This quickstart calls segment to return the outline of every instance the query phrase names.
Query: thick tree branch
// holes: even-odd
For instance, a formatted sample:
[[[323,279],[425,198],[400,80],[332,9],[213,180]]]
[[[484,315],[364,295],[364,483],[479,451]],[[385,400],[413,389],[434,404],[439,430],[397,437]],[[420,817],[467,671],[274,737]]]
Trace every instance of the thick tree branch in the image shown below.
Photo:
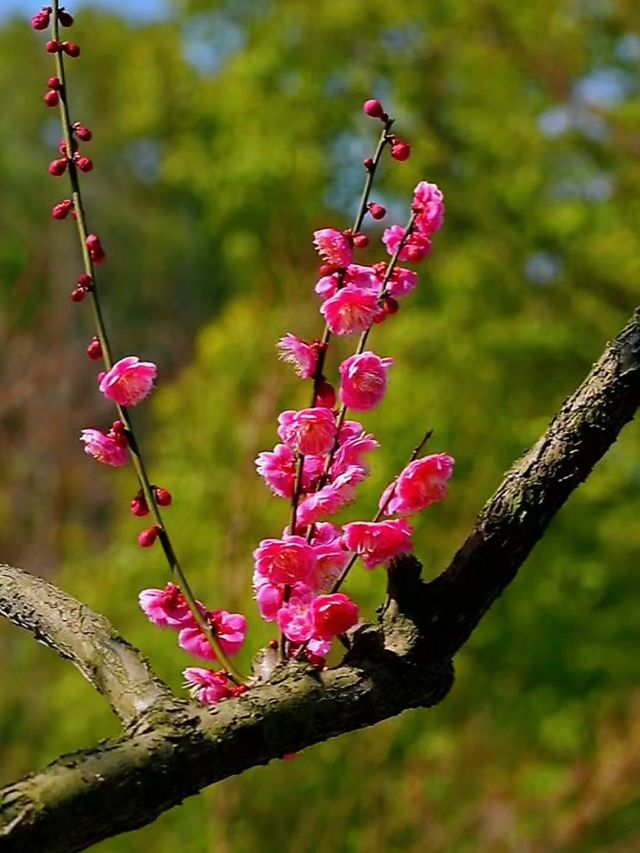
[[[539,442],[515,465],[481,513],[474,530],[442,576],[427,585],[419,579],[419,564],[410,557],[397,562],[390,573],[390,599],[381,616],[381,630],[366,626],[355,633],[352,650],[339,668],[318,675],[301,664],[275,670],[269,682],[211,710],[161,698],[154,713],[138,724],[135,734],[58,760],[48,768],[0,791],[0,851],[78,851],[101,839],[148,823],[163,811],[212,782],[341,733],[372,724],[409,708],[434,705],[447,694],[453,679],[450,657],[463,645],[486,610],[509,583],[566,498],[583,481],[640,405],[640,314],[636,314],[614,343],[608,348],[581,387],[567,402]],[[88,652],[79,654],[71,637],[63,647],[70,658],[95,661]],[[8,607],[0,573],[0,611],[19,621]],[[21,622],[31,628],[40,622],[40,604],[34,601],[35,616]],[[61,648],[58,636],[51,644]]]
[[[142,656],[119,635],[106,619],[47,581],[7,565],[0,565],[0,615],[34,634],[35,638],[71,661],[108,701],[125,728],[131,728],[140,717],[158,705],[164,706],[174,700],[170,690],[155,676]]]

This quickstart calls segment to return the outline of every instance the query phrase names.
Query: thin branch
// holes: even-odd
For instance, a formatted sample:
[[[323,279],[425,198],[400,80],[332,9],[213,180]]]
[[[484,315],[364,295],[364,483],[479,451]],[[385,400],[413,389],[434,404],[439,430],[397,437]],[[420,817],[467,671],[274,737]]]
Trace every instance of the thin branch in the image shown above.
[[[351,634],[352,648],[340,667],[319,674],[296,661],[274,669],[270,683],[255,687],[243,696],[207,710],[187,703],[155,718],[156,728],[57,759],[50,767],[0,791],[0,849],[5,853],[34,850],[50,853],[78,851],[102,839],[149,823],[165,810],[213,782],[339,734],[373,724],[408,708],[429,707],[444,699],[454,680],[450,657],[464,644],[484,613],[515,576],[533,546],[570,494],[587,476],[640,406],[640,312],[636,314],[609,348],[536,445],[516,464],[480,515],[475,528],[446,571],[429,585],[420,581],[420,564],[411,557],[398,561],[389,574],[389,603],[381,615],[382,630],[365,625]],[[5,588],[0,595],[0,612],[11,614]],[[75,640],[66,638],[71,659],[78,660]],[[34,617],[39,625],[43,619],[27,615],[20,618],[31,630]],[[42,608],[42,597],[32,597],[36,615]],[[47,621],[62,617],[50,611]]]
[[[144,658],[118,634],[106,619],[47,581],[16,568],[0,564],[0,614],[15,624],[31,632],[37,639],[71,661],[108,701],[126,729],[130,729],[140,718],[153,709],[171,705],[175,700],[169,688],[155,676]]]

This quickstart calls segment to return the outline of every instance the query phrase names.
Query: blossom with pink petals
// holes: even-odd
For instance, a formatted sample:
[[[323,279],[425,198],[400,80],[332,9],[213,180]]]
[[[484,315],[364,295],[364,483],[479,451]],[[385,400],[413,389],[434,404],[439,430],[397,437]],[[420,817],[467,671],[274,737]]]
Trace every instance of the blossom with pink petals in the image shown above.
[[[291,498],[294,488],[296,472],[296,458],[294,452],[284,444],[277,444],[272,451],[264,451],[259,454],[256,460],[256,468],[274,494],[284,498]],[[302,482],[302,491],[308,491],[323,472],[324,462],[321,456],[306,455],[304,459]]]
[[[309,663],[313,666],[319,668],[324,667],[328,655],[331,649],[331,640],[326,640],[316,637],[311,637],[306,645],[307,658]]]
[[[385,394],[387,383],[387,372],[393,363],[393,359],[387,358],[382,358],[370,351],[354,355],[342,362],[340,369],[341,378],[340,397],[344,405],[356,411],[365,411],[373,408],[380,403]]]
[[[350,264],[346,269],[343,274],[333,273],[330,275],[321,277],[315,286],[315,291],[325,299],[331,297],[338,291],[339,287],[350,285],[366,289],[374,290],[379,289],[377,278],[373,267],[355,264]]]
[[[115,363],[112,368],[100,378],[99,387],[101,392],[109,399],[119,405],[128,407],[137,405],[151,392],[157,373],[157,366],[151,362],[141,362],[137,356],[128,356]]]
[[[175,630],[179,630],[185,627],[193,627],[196,623],[183,594],[176,584],[169,582],[164,589],[146,589],[141,591],[139,595],[139,603],[141,608],[151,622],[161,628],[171,628]]]
[[[266,539],[261,541],[258,547],[253,553],[256,571],[273,584],[287,584],[292,585],[297,582],[308,583],[313,576],[316,565],[316,557],[313,549],[302,536],[287,536],[282,539]]]
[[[278,613],[277,619],[278,625],[283,634],[290,640],[295,643],[303,643],[310,639],[314,631],[314,622],[313,613],[309,600],[298,599],[296,600],[291,600],[282,606]]]
[[[447,491],[447,484],[453,472],[454,459],[446,454],[434,454],[411,462],[401,473],[395,484],[391,484],[382,496],[380,502],[380,507],[384,507],[389,495],[392,495],[385,510],[386,515],[398,514],[403,515],[412,514],[444,499]]]
[[[444,219],[444,199],[443,194],[436,184],[420,181],[415,188],[412,210],[418,213],[416,224],[419,230],[427,235],[441,230]]]
[[[331,410],[323,407],[314,407],[297,411],[289,410],[281,413],[278,419],[279,425],[278,434],[288,447],[304,455],[321,455],[328,452],[332,448],[337,430],[335,417]]]
[[[357,485],[365,479],[368,472],[360,466],[351,465],[331,482],[317,491],[305,497],[303,501],[299,504],[297,517],[300,524],[306,526],[317,521],[325,516],[334,514],[346,506],[354,499]]]
[[[86,429],[81,432],[80,440],[85,443],[85,452],[102,463],[110,466],[117,467],[126,465],[128,460],[127,445],[126,439],[119,435],[106,434],[99,430],[95,429]]]
[[[309,379],[314,377],[318,362],[319,350],[319,342],[309,344],[305,342],[292,333],[289,333],[279,340],[277,346],[280,351],[280,359],[285,362],[293,365],[296,373],[301,379]]]
[[[363,459],[363,455],[379,448],[380,446],[377,440],[372,435],[367,433],[360,427],[359,433],[345,439],[336,452],[331,469],[331,473],[334,478],[345,471],[348,467],[353,465],[361,467],[368,472],[368,468]],[[342,429],[340,435],[342,436],[343,432]]]
[[[344,633],[358,623],[358,607],[348,596],[342,593],[335,593],[327,595],[321,595],[315,598],[312,605],[314,628],[313,635],[319,639],[329,640]]]
[[[233,686],[226,674],[222,672],[216,672],[198,667],[189,667],[182,672],[186,680],[185,685],[192,697],[204,704],[215,704],[220,701],[234,695]]]
[[[432,246],[431,242],[428,236],[420,231],[414,230],[409,236],[403,246],[398,257],[400,261],[407,261],[413,263],[418,263],[427,257],[430,253]],[[382,239],[389,255],[393,256],[403,240],[405,229],[399,225],[395,225],[388,228],[384,231]]]
[[[346,548],[360,556],[365,567],[371,569],[394,558],[400,554],[410,552],[412,548],[411,534],[413,529],[403,518],[390,521],[376,522],[354,522],[344,526],[343,544]]]
[[[345,335],[362,332],[370,326],[378,312],[378,296],[375,291],[351,285],[347,285],[339,290],[322,304],[320,309],[331,332],[337,335]]]
[[[337,267],[347,267],[352,262],[352,247],[349,240],[338,230],[331,228],[314,231],[314,245],[321,258],[328,264]]]
[[[240,650],[246,635],[247,625],[245,617],[239,614],[233,614],[223,610],[207,611],[205,618],[225,654],[230,656],[235,654]],[[198,625],[183,628],[180,632],[178,638],[180,647],[194,656],[207,660],[214,660],[216,656],[213,649]]]
[[[341,539],[337,538],[330,543],[318,544],[314,541],[313,545],[316,558],[316,567],[312,584],[314,590],[318,592],[329,592],[345,569],[349,559],[349,554],[342,546]]]
[[[397,299],[405,297],[415,290],[417,283],[417,272],[403,267],[395,267],[385,287],[386,293],[393,298]],[[386,276],[388,265],[386,262],[379,262],[373,267],[380,289]]]

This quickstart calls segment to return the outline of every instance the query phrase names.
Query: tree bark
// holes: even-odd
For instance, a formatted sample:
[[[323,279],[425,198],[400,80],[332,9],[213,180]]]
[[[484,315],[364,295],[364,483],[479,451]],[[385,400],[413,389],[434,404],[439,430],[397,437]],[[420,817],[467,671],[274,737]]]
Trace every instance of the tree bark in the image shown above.
[[[441,701],[453,684],[452,660],[492,603],[508,585],[560,507],[607,450],[640,405],[640,313],[636,313],[575,394],[567,400],[543,437],[516,463],[482,511],[473,530],[444,573],[427,585],[420,578],[420,563],[410,556],[395,561],[389,572],[389,599],[381,611],[380,626],[362,626],[351,635],[352,647],[340,667],[320,673],[296,662],[274,668],[267,681],[242,696],[209,709],[175,699],[105,620],[56,589],[58,616],[39,600],[21,571],[5,568],[0,575],[0,612],[73,660],[111,702],[130,734],[61,758],[43,770],[0,791],[0,851],[76,851],[112,835],[147,824],[165,810],[213,782],[339,734],[373,724],[409,708],[428,707]],[[78,637],[58,625],[73,625],[72,613],[82,613],[83,630]],[[138,677],[143,685],[141,705],[136,705]],[[123,699],[117,684],[126,685]]]

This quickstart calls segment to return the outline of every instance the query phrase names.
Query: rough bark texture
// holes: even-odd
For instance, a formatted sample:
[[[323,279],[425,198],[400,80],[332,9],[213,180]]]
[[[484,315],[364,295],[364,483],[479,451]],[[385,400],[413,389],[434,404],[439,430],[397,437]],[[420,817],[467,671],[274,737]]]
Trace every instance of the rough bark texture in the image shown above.
[[[254,688],[242,697],[209,710],[175,699],[105,621],[48,583],[45,604],[37,596],[44,583],[7,566],[0,571],[0,612],[73,660],[83,673],[105,694],[128,728],[129,735],[62,758],[41,771],[0,791],[0,851],[79,851],[103,838],[144,825],[187,796],[220,779],[355,728],[371,725],[409,708],[430,706],[442,700],[453,683],[452,656],[464,644],[489,606],[509,584],[559,508],[607,450],[640,404],[640,316],[637,312],[615,342],[606,351],[578,391],[568,399],[546,433],[512,469],[482,511],[474,529],[445,572],[427,585],[420,580],[420,564],[413,558],[399,559],[389,572],[389,600],[381,612],[380,627],[364,626],[352,636],[352,647],[341,667],[319,674],[298,663],[274,669],[267,683]],[[80,618],[81,633],[71,629]]]

